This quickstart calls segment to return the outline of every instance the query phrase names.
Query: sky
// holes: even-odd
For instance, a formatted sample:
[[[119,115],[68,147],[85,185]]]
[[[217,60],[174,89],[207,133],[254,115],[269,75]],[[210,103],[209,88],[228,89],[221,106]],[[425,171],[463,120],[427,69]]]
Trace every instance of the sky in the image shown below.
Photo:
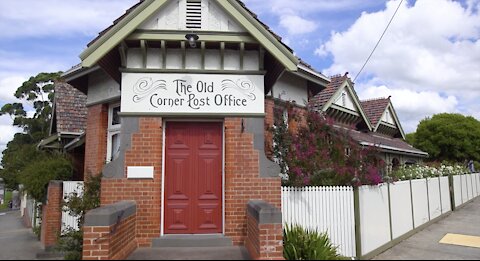
[[[393,105],[406,132],[414,132],[421,119],[443,112],[459,113],[480,119],[480,0],[403,0],[397,14],[385,36],[367,65],[355,82],[355,88],[361,100],[392,96]],[[16,101],[13,94],[23,81],[40,72],[64,71],[80,62],[78,55],[86,48],[87,44],[138,0],[19,0],[0,2],[0,105]],[[350,77],[355,78],[402,0],[244,0],[245,4],[253,11],[294,50],[295,54],[327,76],[349,72]],[[8,116],[0,116],[0,152],[19,130],[12,126],[12,119]]]

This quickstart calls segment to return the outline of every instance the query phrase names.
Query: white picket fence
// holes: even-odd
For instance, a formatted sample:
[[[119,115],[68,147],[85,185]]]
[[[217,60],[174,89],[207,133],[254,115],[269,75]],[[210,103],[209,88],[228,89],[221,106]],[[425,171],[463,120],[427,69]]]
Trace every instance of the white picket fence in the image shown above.
[[[330,187],[282,188],[282,209],[283,223],[291,225],[297,224],[309,229],[314,229],[320,232],[327,232],[333,244],[337,246],[341,255],[349,257],[363,256],[368,255],[431,221],[452,210],[449,177],[441,177],[398,182],[391,184],[381,184],[377,186],[363,186],[358,189],[358,206],[354,205],[355,193],[353,187]],[[453,186],[455,207],[460,206],[475,198],[480,196],[480,174],[467,174],[453,177]],[[356,238],[360,238],[361,253],[356,252]],[[359,220],[355,220],[355,209],[357,209]],[[358,222],[358,232],[355,231],[355,222]]]
[[[83,193],[83,186],[84,182],[76,181],[64,181],[63,184],[63,200],[67,200],[69,196],[73,193],[77,193],[78,196],[81,196]],[[68,213],[68,211],[63,211],[62,214],[62,235],[67,229],[72,228],[75,230],[79,230],[78,223],[78,217],[73,216]]]
[[[339,251],[342,255],[351,257],[355,256],[355,224],[353,187],[316,187],[296,188],[282,187],[282,209],[283,223],[292,225],[297,224],[309,229],[327,233],[333,244],[339,247]]]

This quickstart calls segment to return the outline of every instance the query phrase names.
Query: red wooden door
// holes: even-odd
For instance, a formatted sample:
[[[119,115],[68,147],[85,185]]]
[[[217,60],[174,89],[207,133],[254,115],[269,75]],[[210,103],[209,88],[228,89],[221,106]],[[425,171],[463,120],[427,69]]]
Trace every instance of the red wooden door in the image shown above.
[[[200,123],[168,122],[166,127],[165,168],[165,234],[209,234],[222,233],[222,188],[223,140],[222,123]]]

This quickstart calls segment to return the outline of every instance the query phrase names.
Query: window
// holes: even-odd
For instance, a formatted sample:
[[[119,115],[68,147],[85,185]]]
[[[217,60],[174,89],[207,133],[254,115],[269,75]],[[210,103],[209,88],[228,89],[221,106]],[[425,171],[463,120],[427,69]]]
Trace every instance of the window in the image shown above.
[[[349,156],[350,158],[351,152],[352,151],[350,147],[346,147],[345,150],[345,154],[348,158]]]
[[[109,108],[108,126],[107,147],[107,157],[106,162],[108,163],[118,158],[120,150],[121,136],[121,120],[119,114],[121,110],[120,103],[111,104]]]
[[[345,91],[343,92],[342,93],[341,99],[343,100],[341,100],[343,108],[344,107],[346,107],[346,98],[347,94]]]

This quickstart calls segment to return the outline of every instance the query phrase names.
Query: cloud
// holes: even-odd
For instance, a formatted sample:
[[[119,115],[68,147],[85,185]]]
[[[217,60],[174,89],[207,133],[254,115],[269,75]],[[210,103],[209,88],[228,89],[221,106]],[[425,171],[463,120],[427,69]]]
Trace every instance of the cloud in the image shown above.
[[[23,131],[19,128],[12,126],[13,121],[9,116],[5,115],[4,116],[0,116],[0,152],[4,150],[9,141],[11,141],[16,133]],[[1,158],[1,153],[0,156]]]
[[[40,1],[34,0],[23,0],[21,1],[0,1],[0,29],[3,38],[30,37],[38,37],[54,35],[69,35],[74,36],[78,34],[91,35],[98,33],[98,31],[110,25],[113,20],[123,14],[124,10],[139,1],[135,0],[100,0],[96,1],[84,0],[44,0]]]
[[[311,21],[307,20],[295,15],[286,15],[281,18],[280,25],[286,29],[289,35],[295,35],[304,34],[312,32],[316,30],[318,26],[317,25],[314,21]]]
[[[474,111],[480,108],[478,100],[480,96],[480,15],[478,11],[480,1],[475,0],[463,5],[459,2],[448,0],[417,0],[411,6],[406,0],[400,8],[389,30],[362,74],[357,80],[357,85],[361,98],[372,98],[391,95],[395,107],[407,131],[414,131],[419,120],[437,113],[446,112],[458,112],[479,117],[480,113]],[[383,10],[369,13],[365,12],[344,32],[332,32],[330,39],[319,46],[315,52],[318,57],[333,57],[333,62],[324,72],[330,75],[347,72],[355,77],[373,48],[398,5],[400,0],[392,0],[387,2]]]
[[[457,113],[457,107],[459,102],[455,96],[443,96],[439,93],[431,91],[416,91],[409,89],[391,89],[386,86],[372,86],[366,85],[370,87],[362,86],[357,86],[359,97],[363,100],[391,96],[392,103],[400,119],[402,126],[407,133],[415,131],[419,121],[429,116],[440,113]]]

